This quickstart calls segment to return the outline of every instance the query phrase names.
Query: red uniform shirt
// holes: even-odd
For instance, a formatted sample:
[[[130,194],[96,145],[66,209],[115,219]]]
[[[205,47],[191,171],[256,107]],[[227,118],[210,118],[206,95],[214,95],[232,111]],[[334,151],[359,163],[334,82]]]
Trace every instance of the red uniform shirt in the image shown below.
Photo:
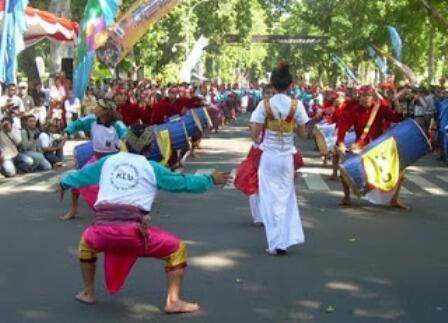
[[[143,124],[147,125],[151,125],[152,112],[152,108],[151,107],[147,107],[145,108],[140,108],[142,109],[141,114],[141,120]]]
[[[173,115],[180,115],[184,114],[186,109],[187,110],[193,108],[199,107],[203,104],[201,99],[197,97],[192,97],[194,98],[180,98],[173,102],[172,105],[172,111]]]
[[[154,125],[161,124],[165,122],[166,122],[167,118],[172,115],[173,110],[171,101],[169,99],[165,98],[155,103],[152,107],[151,120],[150,124]]]
[[[140,120],[141,116],[142,110],[137,104],[133,104],[129,102],[126,103],[121,105],[119,105],[117,110],[120,114],[122,117],[122,119],[126,126],[132,126],[138,124]]]
[[[337,143],[343,142],[347,132],[353,125],[356,135],[357,142],[359,140],[367,123],[373,107],[367,108],[360,105],[356,100],[348,104],[342,112],[338,121],[338,125]],[[382,101],[378,112],[364,143],[362,144],[366,144],[382,135],[384,131],[384,124],[386,121],[393,122],[399,122],[403,120],[403,114],[394,112],[391,110],[387,101]]]

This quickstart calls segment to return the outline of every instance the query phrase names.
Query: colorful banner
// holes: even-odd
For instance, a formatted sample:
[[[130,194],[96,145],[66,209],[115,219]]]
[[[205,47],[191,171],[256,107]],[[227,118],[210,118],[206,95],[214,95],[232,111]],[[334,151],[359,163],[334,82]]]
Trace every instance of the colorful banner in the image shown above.
[[[97,50],[97,56],[101,62],[111,68],[115,68],[118,64],[126,55],[129,51],[147,31],[150,27],[166,15],[178,4],[183,0],[139,0],[121,17],[119,21],[108,34],[108,39],[105,45]]]
[[[74,74],[74,95],[82,101],[89,82],[91,73],[95,59],[95,50],[105,42],[106,40],[105,36],[108,36],[102,31],[105,31],[107,27],[111,26],[115,20],[120,2],[120,0],[89,0],[86,6],[83,20],[81,24],[80,40],[77,49],[77,53],[75,63],[76,64]]]
[[[368,183],[370,187],[376,188],[386,192],[392,191],[398,183],[400,176],[400,168],[399,155],[397,143],[394,137],[391,137],[379,145],[367,151],[362,157],[365,172]]]
[[[202,35],[201,36],[200,38],[199,38],[190,54],[188,56],[186,62],[185,62],[181,71],[181,80],[184,82],[191,82],[191,73],[195,67],[196,67],[200,60],[203,54],[204,50],[204,48],[208,46],[209,42],[209,40]]]

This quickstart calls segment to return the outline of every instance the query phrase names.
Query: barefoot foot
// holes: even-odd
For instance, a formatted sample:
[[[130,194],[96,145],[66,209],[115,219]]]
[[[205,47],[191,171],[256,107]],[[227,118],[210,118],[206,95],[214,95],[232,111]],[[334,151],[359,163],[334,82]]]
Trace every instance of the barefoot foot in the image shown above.
[[[85,291],[80,291],[75,297],[76,300],[84,304],[91,305],[95,304],[96,302],[95,296],[91,293],[89,293]]]
[[[343,198],[341,202],[340,201],[339,206],[343,207],[350,206],[351,206],[351,199],[349,198]]]
[[[61,220],[66,221],[75,219],[77,216],[77,211],[69,210],[71,211],[67,212],[64,216],[59,217]]]
[[[396,201],[391,201],[391,207],[395,208],[402,209],[406,210],[409,209],[406,205],[399,200],[394,200]]]
[[[200,306],[196,303],[190,303],[180,300],[176,301],[167,301],[167,303],[165,307],[165,312],[168,314],[189,313],[195,312],[199,310]]]

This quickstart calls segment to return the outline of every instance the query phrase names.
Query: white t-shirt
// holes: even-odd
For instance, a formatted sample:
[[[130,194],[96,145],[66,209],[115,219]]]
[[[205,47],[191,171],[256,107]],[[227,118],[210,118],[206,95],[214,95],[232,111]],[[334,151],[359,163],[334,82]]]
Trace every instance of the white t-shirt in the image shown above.
[[[54,138],[52,134],[48,134],[43,132],[39,135],[38,142],[39,140],[39,146],[42,148],[47,148],[52,147],[54,142]]]
[[[97,201],[95,207],[107,204],[114,204],[131,205],[146,211],[150,211],[157,193],[157,180],[153,168],[145,157],[138,155],[121,152],[110,157],[105,161],[101,171],[99,186],[100,188]]]
[[[265,151],[272,151],[286,153],[295,153],[296,149],[294,145],[294,133],[286,133],[281,136],[276,132],[267,129],[262,143],[259,148]],[[271,109],[274,116],[277,119],[285,120],[288,116],[290,112],[292,104],[292,99],[288,96],[284,94],[277,94],[270,99]],[[261,101],[251,116],[250,122],[255,123],[264,124],[267,118],[263,100]],[[302,103],[299,101],[297,109],[294,118],[297,125],[304,125],[309,122],[309,118]]]
[[[75,98],[70,101],[69,99],[66,99],[64,103],[65,113],[67,119],[71,119],[74,113],[78,114],[78,116],[80,116],[81,108],[80,100],[77,98]]]

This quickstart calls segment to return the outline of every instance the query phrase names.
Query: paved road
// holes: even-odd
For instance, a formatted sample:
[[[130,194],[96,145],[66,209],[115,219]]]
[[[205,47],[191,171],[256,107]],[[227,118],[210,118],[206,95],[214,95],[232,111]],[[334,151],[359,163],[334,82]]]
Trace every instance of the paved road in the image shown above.
[[[106,296],[100,269],[97,283],[99,303],[92,307],[80,305],[72,299],[81,283],[76,256],[76,248],[79,237],[93,216],[83,204],[81,219],[66,223],[56,220],[68,207],[68,199],[61,204],[50,192],[50,185],[58,178],[56,173],[32,174],[9,180],[0,180],[0,238],[0,254],[2,258],[0,269],[0,322],[140,322],[343,322],[448,322],[448,255],[445,248],[448,226],[448,168],[436,162],[434,156],[428,156],[410,170],[404,199],[412,208],[407,212],[369,205],[366,201],[355,201],[355,208],[341,209],[336,207],[341,195],[338,183],[327,180],[328,169],[320,167],[320,161],[310,142],[300,141],[307,165],[297,186],[300,209],[305,228],[307,244],[292,249],[286,257],[278,258],[266,256],[264,230],[251,227],[247,199],[230,186],[202,195],[175,195],[161,192],[152,215],[154,224],[176,233],[188,241],[190,253],[190,265],[185,283],[185,298],[199,301],[204,309],[200,313],[171,317],[162,314],[165,285],[162,264],[154,260],[139,260],[124,290],[114,297]],[[231,171],[237,166],[249,147],[245,123],[243,119],[218,135],[204,142],[205,149],[187,163],[184,173],[204,173],[216,167]]]

